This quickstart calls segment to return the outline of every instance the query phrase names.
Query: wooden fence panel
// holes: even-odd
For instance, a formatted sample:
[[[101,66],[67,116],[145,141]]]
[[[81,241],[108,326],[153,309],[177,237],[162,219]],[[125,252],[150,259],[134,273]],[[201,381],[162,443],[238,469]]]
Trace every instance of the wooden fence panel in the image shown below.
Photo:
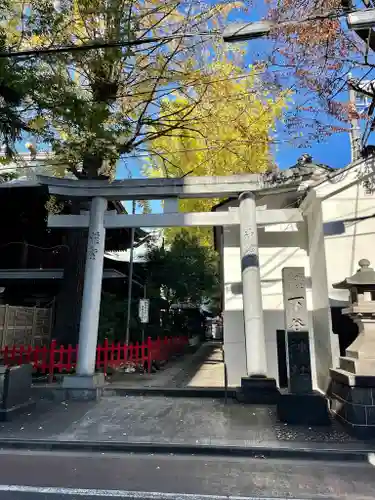
[[[2,305],[0,307],[0,346],[11,345],[27,345],[38,346],[50,343],[52,316],[52,309],[46,308],[29,307]]]

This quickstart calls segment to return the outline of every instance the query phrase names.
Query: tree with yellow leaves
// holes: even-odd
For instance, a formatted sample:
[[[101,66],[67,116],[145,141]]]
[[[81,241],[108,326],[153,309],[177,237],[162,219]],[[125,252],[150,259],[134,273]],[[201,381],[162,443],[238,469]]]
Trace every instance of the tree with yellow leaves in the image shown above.
[[[272,165],[271,143],[277,121],[281,118],[289,97],[287,92],[270,92],[263,88],[260,78],[261,68],[253,67],[246,72],[242,70],[240,65],[230,62],[224,55],[206,68],[206,73],[193,89],[186,87],[163,100],[161,107],[161,117],[170,124],[177,123],[188,105],[196,104],[189,116],[189,128],[183,132],[174,129],[167,137],[161,136],[151,141],[149,146],[150,156],[145,167],[145,172],[148,176],[159,177],[180,177],[188,175],[198,176],[264,172]],[[180,211],[209,211],[218,200],[180,200]],[[198,235],[202,244],[212,244],[211,230],[204,228],[197,228],[193,230]],[[166,230],[167,238],[172,239],[181,228]],[[159,127],[155,127],[156,134]]]

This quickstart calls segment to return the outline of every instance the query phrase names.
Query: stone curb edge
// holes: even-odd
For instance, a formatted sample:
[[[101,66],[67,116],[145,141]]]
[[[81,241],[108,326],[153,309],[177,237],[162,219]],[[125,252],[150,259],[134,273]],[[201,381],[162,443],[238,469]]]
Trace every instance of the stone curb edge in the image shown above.
[[[212,398],[225,399],[225,389],[219,388],[160,388],[156,387],[144,388],[106,387],[103,390],[104,395],[127,396],[143,395],[152,396],[187,397]],[[228,389],[227,394],[228,399],[236,399],[237,393],[237,389]]]
[[[355,450],[331,448],[310,448],[302,446],[298,448],[263,446],[246,447],[218,445],[195,445],[151,443],[83,441],[46,440],[34,439],[25,440],[2,438],[0,442],[0,449],[4,450],[53,451],[60,451],[83,452],[88,451],[96,453],[127,453],[150,454],[188,455],[253,458],[262,459],[293,459],[327,461],[367,462],[369,453],[374,453],[374,450],[359,449]]]
[[[132,396],[139,396],[172,397],[183,398],[187,397],[192,398],[202,398],[223,399],[227,396],[228,400],[233,400],[234,402],[238,400],[238,389],[232,388],[228,389],[227,394],[223,388],[201,388],[147,387],[116,387],[106,386],[100,389],[103,396],[117,396],[121,397]],[[61,387],[34,386],[33,390],[37,395],[38,393],[47,398],[61,397],[65,397],[65,390]]]

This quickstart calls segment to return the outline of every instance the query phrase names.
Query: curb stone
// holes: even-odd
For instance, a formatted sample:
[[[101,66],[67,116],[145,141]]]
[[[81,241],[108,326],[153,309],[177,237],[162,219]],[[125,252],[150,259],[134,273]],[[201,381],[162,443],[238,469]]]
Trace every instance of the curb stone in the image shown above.
[[[199,388],[191,387],[193,388],[155,387],[140,388],[130,387],[104,387],[104,395],[111,396],[141,395],[154,396],[186,397],[193,398],[195,397],[200,398],[212,398],[225,399],[225,388],[218,388],[214,387],[210,388]],[[230,388],[227,392],[227,398],[236,399],[238,390],[234,388]]]
[[[4,450],[53,451],[66,451],[79,452],[90,451],[96,453],[116,453],[161,454],[178,455],[188,455],[245,457],[263,459],[292,459],[324,461],[368,462],[369,456],[375,450],[365,449],[350,449],[307,447],[269,446],[256,445],[247,447],[219,445],[205,445],[175,444],[122,442],[78,441],[58,440],[22,439],[2,438],[0,442],[0,449]]]
[[[187,397],[192,398],[210,398],[225,399],[225,389],[220,387],[204,388],[199,388],[191,387],[186,388],[178,387],[159,387],[155,386],[149,387],[138,387],[114,386],[108,385],[103,387],[103,396],[159,396],[185,398]],[[47,387],[49,386],[38,386],[33,388],[35,393],[47,398],[58,399],[64,399],[64,391],[61,386]],[[238,388],[229,388],[227,392],[227,397],[236,401],[238,394]]]

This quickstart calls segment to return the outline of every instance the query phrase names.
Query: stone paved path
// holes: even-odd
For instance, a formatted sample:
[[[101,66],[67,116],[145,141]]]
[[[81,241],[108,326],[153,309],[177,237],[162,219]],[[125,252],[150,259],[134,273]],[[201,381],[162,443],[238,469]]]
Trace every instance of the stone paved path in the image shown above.
[[[2,438],[118,442],[198,445],[249,446],[317,445],[330,446],[334,445],[364,448],[364,443],[349,437],[336,422],[330,427],[314,427],[304,428],[277,423],[274,407],[247,406],[232,402],[225,406],[224,401],[207,398],[176,398],[157,396],[129,396],[125,397],[106,397],[98,402],[67,402],[59,403],[43,400],[39,402],[35,410],[11,422],[0,425],[0,448]]]
[[[190,387],[224,387],[225,384],[224,379],[224,364],[222,348],[220,344],[212,344],[212,350],[202,361],[201,365],[195,369],[195,372],[190,374],[189,378],[184,380],[184,385]]]
[[[126,387],[127,388],[157,388],[164,387],[169,388],[193,386],[194,387],[224,387],[224,366],[222,360],[221,345],[216,343],[208,342],[201,346],[194,354],[187,354],[182,358],[177,359],[166,365],[164,369],[151,374],[118,374],[111,382],[111,387],[116,388]]]

